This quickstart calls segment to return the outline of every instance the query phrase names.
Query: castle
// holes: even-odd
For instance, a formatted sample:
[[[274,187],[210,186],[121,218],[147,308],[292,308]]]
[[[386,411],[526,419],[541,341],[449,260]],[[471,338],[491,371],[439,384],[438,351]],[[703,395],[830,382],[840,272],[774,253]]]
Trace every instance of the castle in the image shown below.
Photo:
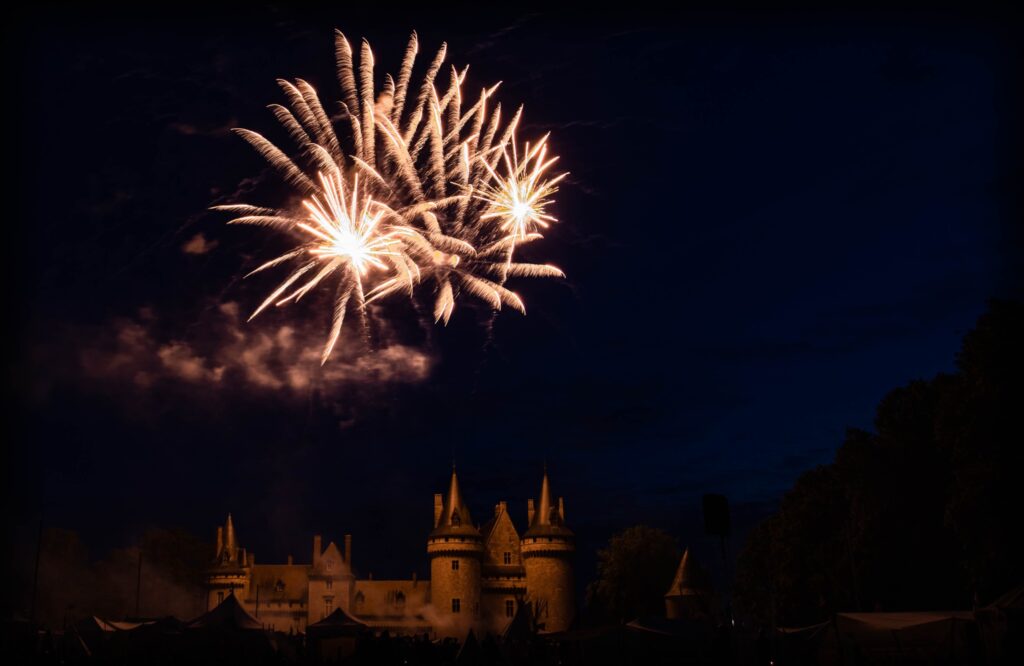
[[[500,632],[514,617],[520,605],[528,603],[540,630],[547,633],[568,630],[575,616],[573,573],[574,535],[566,526],[563,498],[554,503],[545,469],[538,501],[528,500],[527,529],[520,538],[503,500],[495,506],[494,515],[484,525],[474,526],[453,466],[448,492],[434,495],[434,523],[426,545],[430,566],[430,580],[379,580],[358,578],[353,568],[351,535],[345,535],[343,551],[332,542],[323,547],[321,535],[313,536],[311,563],[295,564],[290,556],[285,564],[256,564],[254,554],[239,546],[230,514],[224,527],[218,527],[215,561],[206,573],[207,603],[210,609],[232,594],[244,608],[268,629],[298,634],[339,608],[375,630],[401,634],[428,633],[433,636],[463,638],[471,628],[480,632]]]

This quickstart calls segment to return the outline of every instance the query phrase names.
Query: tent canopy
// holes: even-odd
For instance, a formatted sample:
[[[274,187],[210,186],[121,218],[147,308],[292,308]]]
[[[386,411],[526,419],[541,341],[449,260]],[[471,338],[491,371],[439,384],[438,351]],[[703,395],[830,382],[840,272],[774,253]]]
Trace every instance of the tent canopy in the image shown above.
[[[307,626],[306,631],[311,638],[323,638],[358,635],[368,630],[368,625],[346,613],[342,608],[338,607],[322,620]]]
[[[195,619],[187,625],[187,629],[208,629],[213,628],[229,630],[254,631],[263,631],[263,626],[243,608],[234,595],[229,595],[217,607]]]

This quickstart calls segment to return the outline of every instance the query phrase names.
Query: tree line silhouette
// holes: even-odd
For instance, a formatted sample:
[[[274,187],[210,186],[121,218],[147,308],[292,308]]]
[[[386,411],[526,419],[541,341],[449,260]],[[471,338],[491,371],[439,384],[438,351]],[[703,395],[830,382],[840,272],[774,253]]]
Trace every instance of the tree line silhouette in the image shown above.
[[[735,595],[738,608],[761,623],[794,626],[821,621],[838,611],[962,610],[986,603],[1023,580],[1024,534],[1022,527],[1024,481],[1024,304],[994,300],[963,340],[953,373],[913,382],[889,392],[877,406],[873,432],[850,428],[832,463],[805,472],[783,498],[778,511],[754,529],[738,559]]]

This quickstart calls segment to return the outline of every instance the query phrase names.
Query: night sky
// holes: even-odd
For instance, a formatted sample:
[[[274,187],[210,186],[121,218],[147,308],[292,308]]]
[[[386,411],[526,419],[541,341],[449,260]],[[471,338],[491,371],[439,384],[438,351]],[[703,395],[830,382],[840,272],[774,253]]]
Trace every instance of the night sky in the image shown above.
[[[701,532],[700,497],[710,491],[729,495],[739,535],[771,510],[802,470],[830,461],[847,427],[871,428],[875,403],[891,388],[950,369],[961,338],[992,298],[1020,295],[1018,50],[1015,33],[998,16],[807,14],[502,14],[349,9],[301,11],[249,6],[231,12],[39,9],[8,26],[8,168],[17,171],[6,223],[12,367],[6,488],[17,539],[34,533],[42,509],[45,524],[78,530],[95,549],[121,544],[149,525],[181,526],[212,541],[214,526],[232,511],[241,542],[262,562],[309,557],[311,534],[353,535],[356,568],[379,577],[424,573],[433,493],[443,490],[454,457],[476,522],[485,520],[498,500],[508,500],[520,529],[545,463],[581,542],[581,571],[588,572],[594,549],[616,530],[639,522],[664,527],[711,559],[716,545]],[[447,40],[450,63],[471,64],[466,90],[503,80],[499,101],[526,104],[523,138],[552,131],[551,145],[571,175],[557,196],[557,223],[531,256],[565,269],[566,281],[519,281],[529,316],[459,305],[448,328],[424,326],[407,302],[386,305],[373,353],[341,353],[320,373],[305,353],[322,345],[330,315],[313,300],[244,323],[275,279],[240,277],[281,248],[281,240],[206,210],[212,203],[282,203],[286,190],[231,127],[284,137],[265,104],[285,101],[274,79],[302,77],[336,100],[332,30],[372,43],[379,73],[396,70],[410,30],[419,31],[422,59]]]

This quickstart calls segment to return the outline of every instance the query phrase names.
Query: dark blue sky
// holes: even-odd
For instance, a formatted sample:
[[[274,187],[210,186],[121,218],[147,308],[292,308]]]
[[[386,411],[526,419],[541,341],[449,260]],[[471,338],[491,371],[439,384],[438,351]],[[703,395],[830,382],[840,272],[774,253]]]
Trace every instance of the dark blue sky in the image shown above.
[[[13,510],[27,526],[45,505],[47,523],[77,529],[98,547],[125,539],[147,524],[180,525],[205,536],[232,510],[242,540],[264,562],[306,552],[314,529],[334,538],[353,531],[358,563],[381,576],[426,569],[422,549],[433,501],[455,455],[477,520],[506,498],[522,526],[526,498],[536,493],[543,459],[587,550],[621,527],[642,522],[662,526],[712,556],[700,529],[700,495],[719,491],[731,497],[740,531],[768,513],[800,472],[831,459],[848,426],[870,428],[875,404],[889,388],[951,369],[959,340],[991,298],[1020,295],[1017,50],[1001,17],[831,14],[588,16],[566,13],[517,16],[349,13],[340,7],[305,13],[253,7],[239,14],[35,13],[20,21],[9,45],[16,68],[16,191],[14,303],[19,420],[9,448]],[[224,218],[203,212],[264,172],[262,163],[228,128],[238,126],[274,133],[266,103],[282,101],[274,79],[301,76],[335,99],[332,29],[371,40],[380,71],[394,71],[409,30],[418,29],[425,51],[447,39],[450,63],[470,63],[469,90],[502,79],[501,101],[526,104],[524,134],[548,132],[571,176],[557,198],[559,219],[537,254],[566,270],[565,283],[522,283],[530,316],[502,312],[487,336],[486,314],[463,307],[445,331],[394,324],[404,355],[383,358],[369,382],[355,364],[316,391],[293,391],[237,366],[219,383],[181,374],[183,358],[207,373],[232,347],[239,330],[272,338],[289,324],[302,344],[318,345],[327,325],[312,307],[299,307],[242,328],[225,304],[251,311],[268,285],[238,279],[276,246],[253,230],[224,227]],[[288,375],[287,357],[275,355],[260,371]],[[422,372],[402,368],[413,357],[427,366]]]

